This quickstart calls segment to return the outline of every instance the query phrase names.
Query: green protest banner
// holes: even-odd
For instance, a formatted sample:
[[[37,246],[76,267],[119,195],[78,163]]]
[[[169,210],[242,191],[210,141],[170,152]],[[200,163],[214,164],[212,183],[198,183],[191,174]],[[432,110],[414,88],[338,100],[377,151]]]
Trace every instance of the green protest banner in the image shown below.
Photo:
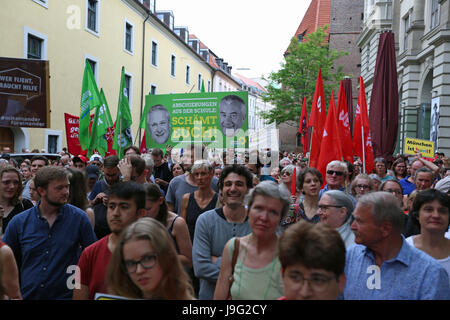
[[[146,130],[146,148],[164,148],[167,144],[177,148],[182,148],[192,143],[196,144],[203,143],[211,148],[248,148],[248,92],[225,92],[178,94],[152,95],[146,96],[146,103],[139,127]]]

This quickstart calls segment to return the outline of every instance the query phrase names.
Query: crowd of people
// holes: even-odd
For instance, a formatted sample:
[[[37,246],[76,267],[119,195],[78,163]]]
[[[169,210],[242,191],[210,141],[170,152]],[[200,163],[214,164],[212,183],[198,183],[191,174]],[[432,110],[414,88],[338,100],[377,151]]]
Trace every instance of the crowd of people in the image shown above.
[[[411,300],[450,299],[450,161],[440,152],[432,162],[417,153],[414,157],[399,154],[390,162],[382,158],[375,158],[373,172],[365,172],[360,158],[353,162],[334,160],[328,163],[325,176],[308,164],[308,156],[286,152],[275,155],[265,152],[212,155],[203,145],[184,148],[180,157],[173,157],[170,145],[163,150],[157,148],[141,154],[139,148],[131,146],[125,149],[123,160],[114,155],[104,157],[96,153],[89,157],[61,152],[59,159],[52,161],[39,154],[18,163],[5,151],[0,157],[0,299],[58,300],[62,299],[89,300],[107,294],[126,299],[211,300],[272,300],[321,299],[366,300],[406,299]]]

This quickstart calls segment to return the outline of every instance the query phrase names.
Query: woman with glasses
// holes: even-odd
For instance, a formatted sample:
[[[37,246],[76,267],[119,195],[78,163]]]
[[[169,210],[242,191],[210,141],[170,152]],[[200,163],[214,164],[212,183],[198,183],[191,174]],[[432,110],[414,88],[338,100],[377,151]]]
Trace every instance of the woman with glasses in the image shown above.
[[[130,225],[122,232],[117,245],[111,257],[106,276],[106,281],[112,294],[134,299],[181,300],[189,300],[194,299],[192,287],[188,275],[184,270],[178,257],[172,240],[165,226],[153,218],[144,217]]]
[[[379,157],[374,160],[375,172],[377,174],[381,181],[382,182],[389,180],[393,180],[395,178],[388,174],[388,171],[387,162],[384,158],[380,157]]]
[[[280,188],[289,193],[290,194],[292,194],[292,182],[294,170],[296,170],[296,176],[298,175],[300,170],[294,165],[289,164],[282,169],[280,173],[280,181],[279,179]],[[298,190],[298,186],[296,186],[296,191],[295,195],[291,195],[292,203],[296,203],[298,199],[299,194]]]
[[[279,258],[281,265],[281,271],[284,287],[284,296],[279,300],[336,300],[343,291],[345,284],[345,276],[344,271],[346,250],[345,245],[341,237],[337,231],[324,224],[312,224],[302,221],[289,228],[282,234],[278,243]]]
[[[342,238],[347,248],[354,244],[355,235],[350,228],[352,221],[352,213],[354,209],[353,201],[345,192],[338,190],[329,190],[322,195],[318,205],[318,214],[322,223],[326,224],[332,228],[337,230]]]
[[[0,230],[0,234],[4,233],[8,224],[14,216],[34,206],[30,200],[23,198],[22,200],[22,192],[23,188],[21,175],[18,169],[12,166],[7,165],[0,167],[0,215],[1,221]]]
[[[401,157],[394,161],[391,168],[394,174],[396,179],[399,181],[403,179],[407,176],[407,164],[404,159],[404,158]]]
[[[165,200],[161,193],[160,188],[155,184],[147,184],[145,187],[146,195],[145,216],[156,219],[164,225],[165,225],[172,239],[179,258],[182,265],[189,268],[192,267],[192,243],[189,234],[188,227],[184,218],[175,214],[175,213],[169,211]]]
[[[248,220],[252,233],[243,237],[230,239],[225,246],[223,251],[220,271],[214,295],[214,300],[225,300],[231,295],[232,300],[271,300],[276,299],[283,295],[283,285],[280,272],[280,265],[277,248],[278,242],[277,230],[281,220],[289,210],[290,200],[288,195],[279,188],[277,184],[271,181],[263,181],[251,190],[248,196]],[[234,267],[231,262],[236,249],[237,257]],[[230,278],[234,279],[230,288]]]
[[[450,279],[450,240],[444,236],[450,225],[450,197],[444,193],[434,189],[428,189],[418,193],[413,204],[413,209],[410,215],[412,220],[420,230],[420,234],[411,236],[406,239],[406,242],[436,259],[446,270]]]
[[[351,184],[351,192],[353,196],[357,199],[363,195],[368,193],[374,191],[374,186],[372,181],[370,177],[366,174],[359,174],[359,175],[355,177],[355,178]]]
[[[398,180],[388,180],[384,182],[383,182],[380,187],[380,191],[382,191],[391,193],[398,199],[400,208],[404,209],[404,202],[403,189],[401,185]]]

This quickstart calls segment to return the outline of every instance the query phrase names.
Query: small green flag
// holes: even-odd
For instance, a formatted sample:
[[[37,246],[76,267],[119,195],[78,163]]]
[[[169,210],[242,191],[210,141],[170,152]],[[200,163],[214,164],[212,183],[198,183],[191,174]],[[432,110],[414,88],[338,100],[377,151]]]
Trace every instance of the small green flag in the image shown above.
[[[89,133],[90,115],[90,111],[94,108],[101,105],[101,101],[100,96],[94,76],[93,72],[87,59],[86,58],[85,64],[85,68],[83,77],[81,97],[80,108],[79,131],[79,140],[81,148],[85,151],[89,146]]]
[[[125,69],[126,68],[122,67],[121,80],[119,96],[119,101],[114,132],[113,149],[116,150],[118,155],[120,159],[123,158],[123,149],[133,144],[132,143],[133,137],[132,138],[131,127],[132,121],[129,103],[127,96],[127,89],[125,85]]]
[[[95,148],[104,158],[108,148],[106,136],[108,128],[112,127],[112,120],[108,105],[107,104],[103,89],[101,89],[100,96],[102,104],[98,107],[96,109],[93,125],[91,130],[90,143],[88,149],[88,157],[92,155]]]
[[[202,79],[201,91],[199,92],[204,93],[205,91],[204,80]]]

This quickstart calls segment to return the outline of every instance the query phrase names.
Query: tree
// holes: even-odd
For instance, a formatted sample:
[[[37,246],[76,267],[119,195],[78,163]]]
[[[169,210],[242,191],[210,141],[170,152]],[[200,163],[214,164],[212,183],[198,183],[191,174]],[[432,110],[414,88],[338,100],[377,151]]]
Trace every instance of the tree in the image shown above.
[[[337,91],[339,85],[339,81],[345,76],[342,70],[343,66],[335,66],[335,60],[340,57],[348,54],[348,52],[329,49],[328,41],[326,40],[328,27],[327,25],[308,35],[300,43],[294,36],[292,39],[288,49],[288,53],[285,57],[285,62],[281,64],[281,69],[276,72],[272,72],[269,77],[271,83],[268,87],[268,92],[263,99],[267,102],[271,102],[276,107],[271,110],[266,112],[262,112],[261,116],[269,123],[276,121],[277,124],[288,122],[297,127],[301,111],[301,102],[305,96],[307,100],[308,112],[309,114],[313,97],[319,68],[321,68],[323,77],[326,105],[330,99],[331,90]]]

